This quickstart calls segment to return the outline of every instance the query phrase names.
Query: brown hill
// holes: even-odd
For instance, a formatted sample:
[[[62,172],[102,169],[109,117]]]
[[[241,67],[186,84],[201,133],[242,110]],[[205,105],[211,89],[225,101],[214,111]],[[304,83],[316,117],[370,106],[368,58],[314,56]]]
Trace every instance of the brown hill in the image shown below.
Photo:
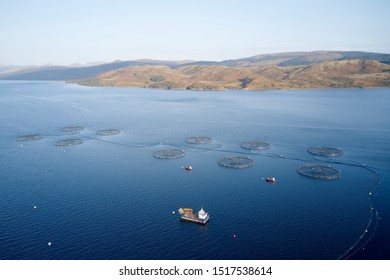
[[[160,66],[167,66],[173,69],[188,66],[216,66],[239,67],[287,66],[306,66],[326,62],[352,60],[371,60],[390,65],[390,54],[353,51],[313,51],[311,52],[292,52],[282,53],[264,54],[243,58],[218,61],[191,61],[187,60],[175,61],[167,61],[148,59],[144,59],[124,61],[115,61],[108,63],[88,65],[76,65],[79,67],[60,66],[46,65],[42,66],[21,68],[8,71],[9,66],[0,65],[0,79],[13,80],[59,80],[64,81],[84,79],[94,77],[98,75],[130,66],[145,66],[149,65]],[[277,68],[271,68],[267,70],[271,76],[278,72]]]
[[[244,89],[252,90],[269,89],[288,89],[345,87],[390,87],[390,66],[377,61],[367,60],[343,60],[326,62],[304,66],[268,66],[232,67],[217,65],[192,65],[179,67],[174,69],[167,66],[131,66],[108,72],[96,77],[75,81],[81,85],[100,86],[139,87],[170,89],[213,90]]]

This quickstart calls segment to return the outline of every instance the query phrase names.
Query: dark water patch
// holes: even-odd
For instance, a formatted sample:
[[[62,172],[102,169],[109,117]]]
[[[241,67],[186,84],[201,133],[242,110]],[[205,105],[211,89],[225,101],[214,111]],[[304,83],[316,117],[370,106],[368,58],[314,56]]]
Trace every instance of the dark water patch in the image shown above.
[[[190,144],[208,144],[212,142],[212,138],[203,136],[193,136],[186,138],[186,142]]]
[[[82,138],[72,138],[70,139],[59,140],[53,143],[55,144],[53,145],[58,146],[72,146],[79,145],[84,143],[84,139]]]
[[[176,149],[163,149],[155,152],[153,154],[154,157],[160,159],[177,159],[185,156],[185,151],[184,150]]]
[[[314,155],[322,156],[327,157],[337,157],[342,155],[343,153],[341,149],[340,148],[326,147],[310,147],[308,150],[308,152]]]
[[[318,164],[305,164],[298,167],[297,170],[298,173],[304,176],[310,177],[316,179],[329,179],[327,180],[333,179],[337,179],[341,177],[341,172],[338,170],[330,166],[326,166]]]
[[[267,143],[259,141],[248,141],[246,142],[242,142],[240,145],[241,147],[245,149],[256,150],[260,150],[260,151],[268,149],[272,146],[271,145]]]
[[[78,126],[69,126],[61,128],[61,131],[64,132],[79,132],[84,130],[84,127],[80,126],[76,125]]]
[[[36,134],[32,134],[30,135],[26,135],[18,136],[16,139],[16,141],[26,142],[31,141],[35,141],[40,140],[44,138],[42,135]]]
[[[120,133],[120,130],[116,129],[106,129],[104,130],[99,130],[96,134],[100,136],[108,136],[115,135]]]
[[[226,156],[219,159],[218,164],[224,167],[233,168],[246,168],[251,166],[254,165],[254,161],[249,157],[239,156]]]

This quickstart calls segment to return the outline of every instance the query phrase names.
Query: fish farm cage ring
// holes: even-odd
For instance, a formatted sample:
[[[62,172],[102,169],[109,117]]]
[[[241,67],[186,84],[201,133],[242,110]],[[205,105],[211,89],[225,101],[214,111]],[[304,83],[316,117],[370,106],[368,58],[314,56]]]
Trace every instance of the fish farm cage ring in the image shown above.
[[[208,144],[212,142],[212,138],[208,137],[200,136],[194,136],[186,138],[186,142],[192,144]]]
[[[33,134],[35,135],[28,135],[18,136],[16,139],[16,141],[20,141],[24,142],[31,141],[36,141],[44,138],[43,136],[38,134]]]
[[[159,150],[153,153],[153,155],[155,158],[162,159],[175,159],[183,157],[185,154],[184,150],[176,149],[162,149],[164,150]]]
[[[78,132],[84,130],[84,127],[80,126],[67,126],[69,127],[65,127],[61,128],[61,131],[64,132]]]
[[[240,144],[241,147],[245,149],[256,150],[265,150],[270,148],[272,146],[269,144],[264,142],[258,141],[247,141],[249,142],[244,142]]]
[[[100,136],[106,136],[115,135],[120,133],[120,130],[116,129],[107,129],[105,130],[99,130],[96,134]]]
[[[53,143],[55,144],[53,145],[58,146],[71,146],[78,145],[84,143],[84,139],[82,138],[73,138],[71,139],[60,140]]]
[[[305,176],[317,179],[337,179],[341,177],[341,172],[333,167],[316,164],[305,164],[298,167],[297,170],[298,173]]]
[[[326,147],[310,147],[308,150],[308,152],[314,155],[322,156],[327,157],[335,157],[340,156],[344,153],[343,152],[340,148]]]
[[[250,157],[238,156],[224,156],[226,157],[222,157],[218,162],[219,165],[230,168],[246,168],[251,166],[255,163],[254,162]]]

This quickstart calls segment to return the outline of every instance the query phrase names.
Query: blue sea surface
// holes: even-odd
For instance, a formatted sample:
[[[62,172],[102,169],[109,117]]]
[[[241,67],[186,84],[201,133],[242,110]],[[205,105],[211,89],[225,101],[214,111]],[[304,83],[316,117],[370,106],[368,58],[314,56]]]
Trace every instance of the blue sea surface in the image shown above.
[[[0,259],[294,259],[390,259],[390,113],[390,89],[337,89],[280,91],[229,91],[225,92],[171,91],[144,89],[84,87],[60,82],[0,81]],[[340,170],[342,178],[333,180],[314,179],[300,175],[296,168],[305,163],[325,164]],[[197,211],[203,206],[210,215],[210,221],[205,225],[181,221],[177,211],[180,207],[190,207]],[[255,163],[252,167],[240,169],[221,167],[217,161],[224,156],[250,156]],[[343,156],[330,158],[312,155],[306,149],[315,146],[339,147],[343,152]],[[185,157],[167,160],[152,157],[154,152],[164,148],[185,150]],[[271,144],[271,148],[263,151],[246,150],[239,146],[243,141],[262,141]],[[53,145],[57,141],[81,136],[85,142],[81,145],[61,147]],[[188,136],[208,136],[214,140],[209,144],[189,144],[185,141]],[[17,136],[41,133],[44,139],[28,142],[16,141]],[[120,134],[100,137],[95,133],[102,129],[120,129]],[[62,132],[61,128],[77,124],[86,128],[79,132]],[[276,177],[276,183],[266,183],[264,177]],[[190,173],[182,168],[191,164],[193,169]]]

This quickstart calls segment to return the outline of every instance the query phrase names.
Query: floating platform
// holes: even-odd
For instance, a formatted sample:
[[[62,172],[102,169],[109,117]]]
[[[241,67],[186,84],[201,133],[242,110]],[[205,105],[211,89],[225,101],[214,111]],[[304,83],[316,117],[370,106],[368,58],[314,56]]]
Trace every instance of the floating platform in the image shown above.
[[[181,220],[193,222],[201,224],[205,224],[207,223],[209,219],[209,215],[208,213],[204,211],[203,206],[200,211],[198,213],[194,213],[192,208],[181,208],[178,210],[180,215]]]

